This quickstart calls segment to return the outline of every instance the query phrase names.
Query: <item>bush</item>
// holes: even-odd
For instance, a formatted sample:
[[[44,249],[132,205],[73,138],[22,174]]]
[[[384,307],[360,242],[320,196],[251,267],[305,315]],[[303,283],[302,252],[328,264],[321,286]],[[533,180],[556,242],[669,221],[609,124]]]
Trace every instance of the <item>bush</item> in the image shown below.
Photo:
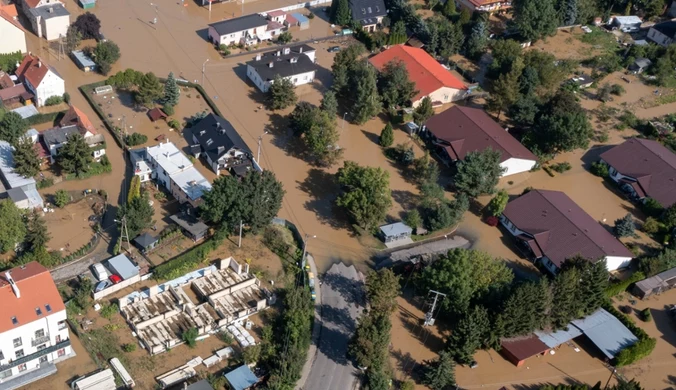
[[[153,277],[157,280],[169,280],[180,276],[190,271],[198,266],[202,263],[208,260],[208,255],[219,245],[221,241],[220,239],[212,238],[182,254],[156,267],[153,273]]]
[[[284,44],[291,42],[291,41],[293,38],[292,34],[290,32],[286,31],[279,35],[277,39],[277,42]]]
[[[114,304],[108,304],[103,306],[100,311],[101,316],[105,318],[110,320],[115,314],[119,312],[119,308],[118,305],[113,303]]]
[[[198,329],[194,327],[193,327],[181,333],[181,338],[190,348],[194,348],[196,345],[196,338],[198,337],[199,333],[198,334]]]
[[[164,113],[168,116],[174,115],[175,111],[173,106],[169,104],[165,104],[162,109]]]
[[[137,345],[133,343],[129,343],[127,344],[123,344],[122,347],[123,351],[128,353],[136,351]]]
[[[291,248],[295,246],[295,243],[291,231],[283,227],[276,225],[270,225],[265,228],[263,236],[263,243],[273,252],[281,256],[285,256],[290,253]]]
[[[607,298],[612,298],[626,291],[630,286],[639,281],[645,279],[645,276],[642,272],[638,271],[633,274],[626,280],[609,283],[605,290],[605,294]]]
[[[42,189],[50,187],[54,184],[54,180],[51,178],[44,178],[46,179],[39,180],[37,183],[37,187],[38,189]]]
[[[172,128],[176,130],[180,129],[181,126],[179,122],[175,119],[172,119],[168,121],[168,125]]]
[[[54,195],[54,203],[57,207],[62,208],[66,205],[71,201],[71,197],[70,195],[67,191],[63,190],[58,190]]]
[[[595,175],[600,177],[605,178],[609,176],[609,168],[607,164],[603,162],[599,161],[595,162],[594,161],[591,165],[590,172]]]
[[[147,136],[136,132],[132,134],[127,136],[125,140],[128,146],[135,146],[143,144],[148,140]]]
[[[658,218],[664,211],[664,209],[659,202],[652,198],[648,197],[643,202],[639,204],[646,215]]]
[[[650,322],[652,321],[652,317],[651,312],[649,308],[646,308],[640,312],[639,318],[643,321],[646,322]]]
[[[65,92],[62,97],[62,98],[65,103],[70,104],[70,100],[71,98],[68,92]]]
[[[570,163],[566,162],[562,162],[552,165],[551,167],[553,170],[559,173],[562,173],[571,169],[571,167]]]
[[[641,228],[642,231],[649,235],[652,235],[657,233],[660,229],[660,224],[656,218],[652,217],[647,217],[644,223]]]
[[[623,86],[618,84],[613,84],[610,88],[610,93],[617,96],[620,96],[626,92]]]
[[[34,115],[26,119],[26,123],[30,126],[46,123],[50,123],[55,124],[57,118],[65,114],[65,110],[60,112],[56,112],[41,114]]]
[[[639,340],[637,343],[620,351],[615,358],[615,366],[619,368],[635,362],[650,355],[656,345],[656,339],[650,337],[644,330],[637,326],[635,324],[631,319],[623,314],[613,307],[610,303],[606,302],[603,306],[603,308],[613,315],[629,329]]]
[[[63,102],[63,100],[62,96],[52,96],[48,98],[47,98],[45,102],[46,107],[47,106],[51,106],[59,104]]]
[[[218,338],[224,343],[228,345],[233,344],[234,340],[233,336],[228,332],[224,330],[222,330],[217,333]]]

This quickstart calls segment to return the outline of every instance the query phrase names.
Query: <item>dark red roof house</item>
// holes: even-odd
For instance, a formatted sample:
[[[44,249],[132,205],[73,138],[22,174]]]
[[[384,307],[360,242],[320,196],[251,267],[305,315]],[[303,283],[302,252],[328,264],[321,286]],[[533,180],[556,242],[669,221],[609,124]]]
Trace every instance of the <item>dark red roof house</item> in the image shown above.
[[[154,122],[161,119],[166,119],[167,117],[166,113],[165,113],[158,107],[148,110],[147,114],[151,121]]]
[[[640,200],[644,200],[649,197],[654,199],[664,207],[668,207],[676,203],[676,154],[658,142],[652,140],[636,138],[632,138],[600,155],[601,159],[609,165],[610,178],[617,182],[625,192],[629,193],[633,197]]]
[[[425,125],[428,132],[433,136],[433,140],[437,147],[437,151],[440,157],[448,162],[456,162],[464,159],[467,154],[472,151],[481,151],[490,148],[501,152],[501,166],[506,169],[504,176],[529,171],[537,162],[537,157],[511,135],[481,109],[459,106],[455,106],[430,118]]]
[[[552,273],[556,273],[565,261],[577,255],[593,261],[606,258],[608,271],[611,271],[628,266],[633,255],[626,247],[563,192],[544,190],[532,190],[508,203],[501,217],[501,223],[516,239],[520,247]]]
[[[542,355],[548,352],[550,348],[545,344],[534,334],[527,335],[529,336],[516,337],[508,339],[502,339],[500,353],[508,360],[518,367],[522,365],[525,361],[527,359],[533,356]]]

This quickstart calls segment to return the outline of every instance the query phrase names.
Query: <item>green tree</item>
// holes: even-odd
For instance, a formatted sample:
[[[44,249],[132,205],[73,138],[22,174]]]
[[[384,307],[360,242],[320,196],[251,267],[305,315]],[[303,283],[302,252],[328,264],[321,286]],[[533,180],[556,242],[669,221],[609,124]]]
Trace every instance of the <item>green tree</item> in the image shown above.
[[[493,78],[497,78],[500,75],[505,74],[510,72],[515,61],[521,57],[522,53],[521,44],[517,41],[510,39],[502,39],[500,40],[496,40],[491,43],[491,53],[492,61],[489,67],[489,69],[493,76]]]
[[[516,101],[508,108],[508,115],[517,127],[527,128],[532,126],[539,111],[539,101],[536,95],[532,94],[520,95]]]
[[[37,212],[32,212],[27,215],[26,230],[26,234],[24,242],[24,251],[33,253],[37,251],[41,248],[45,248],[50,239],[50,235],[44,220]]]
[[[21,175],[29,178],[35,176],[40,170],[40,159],[34,143],[30,137],[25,136],[20,137],[13,151],[13,155],[15,166],[15,171]]]
[[[352,117],[357,124],[362,124],[366,122],[377,115],[382,110],[381,98],[378,93],[377,82],[377,76],[375,68],[369,64],[366,60],[360,60],[353,65],[350,70],[350,89],[355,97],[351,99],[353,103],[350,110]]]
[[[349,89],[350,83],[350,68],[366,50],[364,45],[360,43],[355,43],[336,54],[332,68],[333,83],[332,88],[339,97],[346,99],[350,98],[354,91]],[[335,0],[339,2],[344,0]]]
[[[436,183],[439,177],[439,168],[437,162],[431,158],[427,150],[424,155],[419,158],[414,160],[411,171],[411,175],[415,181],[419,186],[424,183],[431,182]]]
[[[413,209],[409,211],[408,211],[406,215],[405,221],[406,225],[414,229],[414,230],[422,225],[422,219],[420,214],[418,210],[417,209]]]
[[[394,311],[397,305],[396,299],[400,293],[399,277],[389,268],[383,268],[378,271],[371,270],[367,275],[365,286],[366,293],[371,309],[382,315],[388,315]]]
[[[478,59],[486,50],[488,46],[488,35],[486,23],[482,21],[478,21],[472,28],[470,35],[466,42],[466,47],[467,57],[474,59]]]
[[[284,32],[278,35],[277,40],[278,43],[282,44],[286,44],[292,41],[293,39],[291,32],[287,31]]]
[[[668,229],[670,229],[674,227],[676,227],[676,204],[673,204],[664,210],[664,211],[660,217],[661,222],[663,222]],[[654,203],[658,203],[657,202],[653,200]]]
[[[316,110],[315,119],[310,127],[304,134],[303,139],[304,143],[310,154],[320,165],[329,166],[333,165],[341,156],[343,150],[338,147],[337,143],[339,138],[339,134],[335,127],[335,123],[329,115],[324,111]]]
[[[237,225],[242,221],[255,233],[269,224],[272,218],[276,216],[280,209],[285,191],[272,171],[266,170],[262,172],[252,171],[241,179],[230,176],[222,176],[214,180],[212,190],[203,195],[203,203],[200,207],[202,218],[212,223],[218,224],[228,232],[232,232]]]
[[[99,41],[95,47],[93,51],[93,59],[97,66],[98,70],[101,74],[106,75],[110,72],[113,64],[119,60],[120,56],[120,51],[118,45],[113,42],[109,40],[107,41]]]
[[[84,14],[79,15],[73,24],[82,35],[82,39],[99,39],[100,35],[100,31],[101,23],[95,14],[89,12],[85,12]]]
[[[173,72],[170,72],[168,76],[164,85],[164,94],[163,103],[172,107],[177,105],[179,101],[180,95],[180,90],[176,80],[174,76]]]
[[[184,342],[191,348],[195,348],[196,344],[196,339],[199,335],[199,332],[197,328],[193,327],[186,330],[181,334],[181,338],[183,342]]]
[[[379,145],[386,148],[389,147],[393,144],[394,140],[394,135],[393,128],[390,122],[388,122],[381,132],[379,139]]]
[[[155,101],[161,98],[164,92],[163,87],[158,78],[152,72],[148,72],[138,80],[138,88],[135,94],[135,100],[137,103],[149,108],[153,106]]]
[[[132,200],[141,196],[141,183],[140,176],[136,175],[133,176],[128,192],[127,203],[130,203]]]
[[[490,110],[495,111],[499,120],[501,113],[516,102],[519,97],[520,84],[519,80],[522,73],[523,65],[522,60],[518,59],[512,64],[512,68],[508,73],[502,74],[499,77],[493,84],[491,93],[487,103],[487,109]]]
[[[577,288],[578,299],[581,306],[581,310],[584,315],[592,314],[602,306],[606,299],[606,295],[605,291],[608,284],[608,277],[607,264],[605,259],[601,259],[597,261],[591,261],[582,257],[576,256],[566,261],[562,266],[560,272],[567,272],[569,268],[573,267],[578,269],[580,277],[578,290]]]
[[[348,0],[333,0],[331,7],[331,22],[337,25],[344,26],[348,25],[352,21],[352,17],[350,9]]]
[[[615,220],[614,232],[617,237],[629,237],[635,235],[635,224],[632,217],[631,213],[628,213],[625,217]]]
[[[525,40],[534,41],[544,37],[554,35],[559,24],[558,16],[555,7],[555,0],[516,0],[513,2],[514,18],[514,22],[516,29]]]
[[[386,64],[380,74],[378,81],[378,88],[384,104],[385,108],[394,109],[401,107],[406,107],[410,105],[411,98],[418,92],[415,89],[415,83],[410,80],[408,72],[404,63],[400,60],[392,60]]]
[[[127,229],[128,229],[130,238],[135,237],[146,229],[152,226],[154,211],[153,207],[151,206],[146,192],[142,196],[134,198],[125,205],[121,205],[118,210],[118,221],[126,217]]]
[[[461,317],[456,326],[447,340],[447,346],[449,351],[453,356],[454,360],[461,364],[469,364],[474,360],[473,356],[476,351],[486,344],[490,330],[490,323],[487,310],[482,305],[477,305],[465,315]]]
[[[369,231],[375,228],[385,217],[392,203],[391,192],[389,186],[389,173],[381,168],[363,167],[352,161],[345,161],[343,166],[337,171],[337,180],[343,189],[336,201],[337,206],[343,207],[353,221],[362,228]]]
[[[488,148],[486,150],[480,151],[472,151],[467,154],[464,160],[457,163],[457,172],[455,178],[455,187],[460,191],[465,193],[470,197],[475,198],[483,194],[494,194],[496,186],[502,174],[507,170],[500,165],[501,152]]]
[[[71,199],[71,195],[65,190],[62,189],[55,192],[54,197],[54,203],[57,207],[62,208],[69,203],[70,203]]]
[[[336,95],[334,91],[330,90],[324,93],[324,95],[321,101],[320,109],[325,112],[332,121],[335,121],[338,111],[338,103]]]
[[[501,215],[505,208],[509,200],[509,194],[504,190],[500,190],[490,201],[487,206],[488,213],[493,216],[497,217]]]
[[[19,139],[24,136],[25,132],[28,130],[28,124],[18,113],[10,111],[5,114],[0,122],[0,140],[6,141],[12,145],[16,145]]]
[[[537,74],[537,80],[538,94],[541,96],[547,95],[558,89],[560,85],[568,76],[571,70],[571,64],[564,60],[560,61],[551,53],[544,51],[529,50],[524,53],[523,58],[525,69],[532,68]],[[536,81],[531,79],[531,82]]]
[[[293,131],[296,136],[300,136],[310,129],[317,115],[316,106],[306,101],[301,101],[296,106],[289,116],[289,126]]]
[[[467,7],[462,7],[459,17],[458,22],[461,26],[464,26],[471,21],[472,14],[471,13]]]
[[[448,18],[454,17],[457,12],[456,8],[455,1],[446,1],[441,11],[444,16]]]
[[[380,315],[373,310],[360,317],[353,339],[348,347],[348,352],[355,360],[359,367],[366,367],[373,369],[372,367],[376,367],[376,371],[384,364],[385,360],[383,355],[387,354],[387,349],[390,340],[389,333],[391,326],[388,315]]]
[[[653,18],[659,16],[663,14],[665,9],[665,0],[646,0],[644,6],[645,18]]]
[[[289,78],[282,78],[280,75],[276,75],[268,91],[268,98],[270,103],[270,107],[274,110],[283,109],[294,105],[298,100],[293,83]]]
[[[57,160],[61,168],[64,172],[73,174],[78,177],[80,177],[89,172],[93,158],[91,150],[83,138],[78,132],[69,136],[65,145],[58,150]]]
[[[552,326],[558,329],[562,329],[566,327],[571,320],[576,319],[584,315],[582,304],[579,298],[579,289],[581,276],[580,271],[576,268],[570,268],[564,272],[561,272],[557,275],[552,284],[552,292],[553,300],[550,315]]]
[[[432,390],[447,390],[452,388],[456,385],[455,380],[455,363],[452,354],[447,351],[441,351],[438,358],[432,361],[427,361],[424,363],[422,377],[422,384],[428,387]],[[447,1],[453,3],[453,0]]]
[[[74,24],[68,27],[66,35],[66,41],[65,50],[69,53],[77,49],[82,39],[82,35]]]
[[[548,310],[551,308],[552,296],[547,279],[542,279],[537,282],[526,282],[516,285],[508,295],[501,309],[501,318],[503,322],[502,337],[510,337],[526,335],[537,329],[542,329],[549,325],[549,321]]]
[[[21,210],[9,199],[0,200],[0,219],[2,222],[0,225],[0,253],[6,253],[11,250],[14,250],[17,244],[23,242],[26,232],[26,227]]]
[[[434,115],[434,111],[431,99],[429,96],[425,96],[417,107],[413,110],[413,118],[415,122],[418,126],[422,126],[426,121]]]

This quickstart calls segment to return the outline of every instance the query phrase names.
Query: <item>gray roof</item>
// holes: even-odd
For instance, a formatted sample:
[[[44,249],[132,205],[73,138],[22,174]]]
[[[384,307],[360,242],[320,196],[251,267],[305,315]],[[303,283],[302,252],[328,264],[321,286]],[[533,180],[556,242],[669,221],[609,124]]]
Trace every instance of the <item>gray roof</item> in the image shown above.
[[[150,234],[146,232],[141,235],[137,236],[133,241],[143,248],[146,248],[151,245],[157,242],[158,238],[153,236]]]
[[[234,370],[229,372],[225,374],[226,379],[234,390],[245,390],[258,383],[258,379],[253,373],[247,365],[242,365]]]
[[[36,107],[32,104],[30,105],[24,106],[11,110],[11,111],[16,113],[20,115],[23,119],[27,119],[28,118],[39,114],[39,112]]]
[[[29,10],[34,16],[38,17],[38,16],[44,19],[48,19],[58,17],[69,16],[70,14],[63,5],[59,4],[54,4],[52,5],[45,6],[34,8],[30,8]]]
[[[118,275],[124,280],[131,278],[139,274],[139,270],[124,254],[120,254],[108,260],[108,265],[111,270]]]
[[[25,191],[21,188],[13,188],[6,191],[10,199],[15,203],[23,201],[28,199],[28,196]]]
[[[195,236],[202,236],[208,231],[208,226],[192,215],[188,215],[184,213],[180,213],[170,216],[171,220],[185,230],[189,232]]]
[[[651,65],[652,63],[652,61],[650,59],[646,58],[637,58],[632,65],[634,65],[637,67],[641,68],[645,68]]]
[[[316,50],[304,44],[303,46],[290,50],[287,55],[282,52],[278,56],[276,52],[268,52],[253,60],[245,63],[255,69],[262,80],[271,81],[278,75],[284,78],[317,70],[318,66],[306,55],[299,52],[299,50],[304,52],[307,46],[313,51]]]
[[[387,11],[384,0],[350,0],[349,2],[353,19],[364,25],[368,25],[377,24],[377,17],[383,17],[387,15]]]
[[[651,293],[656,289],[661,288],[665,288],[665,289],[670,287],[669,281],[676,278],[676,267],[670,269],[649,278],[640,281],[635,284],[635,287],[647,295]]]
[[[95,67],[95,62],[81,50],[75,50],[77,51],[72,51],[71,54],[81,67]]]
[[[212,161],[216,161],[233,148],[238,149],[251,157],[251,150],[231,124],[230,122],[217,115],[211,113],[197,123],[193,125],[191,129],[194,136],[200,144],[204,152],[208,154]]]
[[[392,224],[380,226],[379,228],[382,233],[386,236],[398,236],[402,234],[412,234],[412,228],[401,222],[397,222]]]
[[[221,36],[259,27],[267,26],[269,20],[258,14],[252,14],[240,17],[209,24],[209,26],[214,28],[219,35]]]
[[[67,141],[68,137],[69,137],[75,134],[81,134],[77,126],[73,125],[73,126],[60,127],[56,127],[51,129],[46,130],[42,133],[44,142],[47,146],[52,145],[59,145]]]
[[[206,379],[202,380],[187,386],[186,390],[214,390],[213,388]]]
[[[580,330],[610,359],[614,358],[621,350],[638,342],[638,338],[614,316],[604,309],[600,309],[592,314],[582,319],[570,322]]]
[[[566,329],[560,330],[553,332],[535,331],[534,334],[545,344],[550,348],[554,348],[571,340],[582,335],[582,332],[576,327],[569,324]]]

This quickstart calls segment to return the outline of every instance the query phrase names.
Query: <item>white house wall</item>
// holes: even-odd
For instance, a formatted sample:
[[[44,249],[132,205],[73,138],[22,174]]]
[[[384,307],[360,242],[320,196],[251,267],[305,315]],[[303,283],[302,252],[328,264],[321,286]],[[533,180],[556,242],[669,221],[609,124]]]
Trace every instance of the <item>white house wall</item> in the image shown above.
[[[44,36],[48,41],[55,40],[59,39],[61,36],[65,37],[70,23],[69,15],[65,15],[63,16],[55,17],[47,19],[42,18],[42,32]]]
[[[247,76],[263,93],[267,93],[272,82],[272,81],[263,80],[252,66],[248,65],[247,68]],[[315,77],[315,70],[309,72],[298,74],[286,78],[291,80],[294,86],[298,86],[311,83]]]
[[[611,256],[607,256],[606,259],[607,267],[608,271],[613,271],[621,268],[625,268],[629,266],[632,259],[631,257],[623,257]]]
[[[465,97],[466,91],[464,90],[447,87],[443,87],[428,95],[433,102],[439,101],[445,104],[448,103],[463,99]],[[424,97],[423,97],[415,102],[411,105],[415,108],[421,103]]]
[[[52,71],[48,71],[40,84],[36,89],[28,87],[35,92],[36,98],[36,102],[37,106],[43,106],[45,102],[49,97],[56,96],[62,96],[65,92],[65,85],[64,80],[59,77],[54,73]],[[26,83],[29,84],[27,80],[26,79]],[[41,66],[45,66],[44,64]]]
[[[18,52],[25,53],[27,52],[26,43],[26,39],[24,31],[3,18],[0,18],[0,38],[0,54],[6,54]]]
[[[499,164],[500,166],[507,169],[503,175],[503,177],[511,175],[529,171],[536,165],[536,161],[532,160],[520,159],[515,158],[511,158]]]
[[[219,44],[225,44],[226,46],[239,44],[243,37],[247,35],[247,32],[251,36],[265,35],[265,32],[268,26],[262,26],[221,36],[221,35],[217,33],[216,29],[211,26],[209,28],[209,36],[213,42],[217,42]]]

